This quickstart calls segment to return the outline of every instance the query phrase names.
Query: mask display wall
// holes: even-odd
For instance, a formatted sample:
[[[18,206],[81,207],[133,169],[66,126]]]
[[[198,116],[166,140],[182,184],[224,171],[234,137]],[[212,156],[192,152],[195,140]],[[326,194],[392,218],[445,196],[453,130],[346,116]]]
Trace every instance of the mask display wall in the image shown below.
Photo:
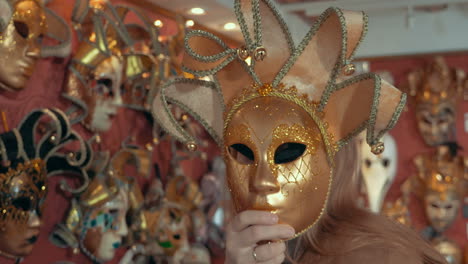
[[[300,44],[298,49],[294,48],[289,32],[275,8],[267,1],[236,1],[236,12],[246,44],[238,48],[229,48],[223,41],[209,33],[201,31],[190,31],[186,37],[186,55],[184,59],[185,70],[199,77],[213,75],[215,82],[179,79],[169,83],[161,89],[153,104],[154,116],[167,131],[191,148],[197,143],[193,137],[181,128],[167,109],[169,103],[178,105],[185,109],[203,125],[223,150],[227,168],[227,181],[237,213],[249,209],[270,211],[278,214],[280,222],[291,225],[299,235],[317,222],[325,210],[332,179],[335,153],[358,133],[367,128],[366,140],[375,154],[381,154],[385,146],[378,139],[396,123],[406,98],[402,93],[375,74],[369,73],[342,80],[353,73],[354,68],[351,62],[356,48],[363,37],[366,19],[362,13],[330,8],[319,17],[317,23]],[[324,64],[311,65],[310,61],[324,61]],[[250,65],[245,61],[249,56],[253,59]],[[352,104],[353,111],[348,110]]]
[[[110,161],[107,153],[95,153],[94,166],[90,172],[94,177],[84,192],[73,199],[71,207],[64,222],[57,225],[50,237],[51,242],[57,246],[65,248],[70,247],[76,255],[80,250],[94,262],[103,263],[113,259],[116,251],[122,244],[123,240],[129,233],[126,217],[127,213],[131,206],[134,211],[140,210],[135,205],[142,196],[141,191],[134,185],[133,181],[125,176],[124,168],[127,163],[135,164],[140,171],[149,172],[148,162],[140,162],[138,151],[124,149],[115,154]]]
[[[395,141],[391,135],[385,134],[382,138],[383,142],[385,145],[385,151],[379,155],[375,155],[371,152],[371,148],[363,142],[359,143],[361,158],[361,183],[363,186],[367,195],[367,199],[369,207],[372,212],[378,213],[381,211],[383,202],[386,194],[392,183],[396,175],[398,161],[397,158],[397,150]]]
[[[421,135],[427,145],[432,146],[436,146],[445,143],[455,141],[455,127],[457,100],[458,97],[463,94],[463,82],[466,74],[462,70],[449,68],[442,57],[436,57],[432,62],[421,69],[417,69],[408,75],[409,89],[409,94],[415,97],[416,103],[416,117]]]
[[[87,175],[83,170],[89,163],[91,154],[89,146],[72,130],[64,113],[57,109],[44,109],[34,111],[24,118],[18,128],[0,134],[0,156],[1,160],[0,171],[0,255],[13,259],[19,259],[30,254],[38,237],[41,226],[41,219],[43,215],[48,186],[47,182],[49,177],[62,173],[71,173],[82,179],[83,186],[87,184]],[[63,182],[61,186],[65,190],[78,193],[82,188],[73,189]],[[71,145],[79,145],[74,149],[68,149]]]
[[[64,57],[68,56],[71,50],[70,40],[71,36],[70,30],[66,22],[49,9],[45,7],[43,1],[39,0],[0,0],[0,6],[1,11],[0,16],[0,57],[10,63],[2,63],[0,66],[0,89],[12,91],[22,90],[34,71],[37,60],[42,57],[48,57],[53,56]],[[46,46],[44,38],[50,37],[59,42],[56,46]]]

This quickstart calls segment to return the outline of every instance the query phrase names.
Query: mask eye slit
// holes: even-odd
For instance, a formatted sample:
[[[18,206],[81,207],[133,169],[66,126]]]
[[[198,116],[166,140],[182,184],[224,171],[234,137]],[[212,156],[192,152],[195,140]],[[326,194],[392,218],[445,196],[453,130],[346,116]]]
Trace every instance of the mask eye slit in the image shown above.
[[[247,146],[243,144],[234,144],[229,147],[229,154],[237,161],[242,164],[249,165],[249,164],[253,164],[255,160],[254,152]]]
[[[283,144],[282,144],[277,148],[275,152],[274,159],[275,164],[282,164],[291,162],[297,159],[303,155],[306,149],[306,145],[299,143],[285,143]]]

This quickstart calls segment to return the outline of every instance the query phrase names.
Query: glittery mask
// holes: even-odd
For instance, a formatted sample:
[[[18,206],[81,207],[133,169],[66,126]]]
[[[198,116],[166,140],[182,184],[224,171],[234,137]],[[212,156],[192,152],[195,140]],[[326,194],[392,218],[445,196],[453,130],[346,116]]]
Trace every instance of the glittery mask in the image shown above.
[[[95,176],[83,193],[74,199],[64,222],[57,225],[49,238],[52,243],[60,247],[71,247],[74,253],[81,251],[92,260],[99,263],[111,260],[114,256],[116,249],[120,247],[124,238],[129,232],[126,220],[127,212],[131,209],[139,218],[141,225],[139,231],[146,231],[146,221],[140,209],[143,204],[142,194],[139,188],[132,179],[125,176],[124,168],[127,163],[135,165],[140,176],[148,176],[150,165],[148,151],[133,149],[122,149],[110,159],[107,152],[101,152],[95,153],[93,163],[89,170]]]
[[[419,184],[414,190],[419,192],[425,203],[426,215],[431,225],[437,232],[441,233],[451,226],[458,213],[461,205],[461,198],[463,194],[464,181],[463,180],[465,168],[462,157],[457,156],[451,160],[440,160],[435,155],[432,157],[424,156],[416,157],[415,162],[419,176],[417,180]]]
[[[237,0],[234,5],[237,18],[246,44],[238,48],[229,48],[221,39],[207,32],[195,30],[187,33],[184,61],[184,70],[198,77],[213,75],[213,82],[190,79],[175,79],[164,86],[153,102],[153,115],[165,130],[187,145],[189,149],[195,150],[198,142],[177,123],[169,110],[168,104],[175,104],[185,110],[201,123],[224,151],[227,168],[227,179],[237,211],[252,209],[271,211],[278,214],[280,222],[293,225],[298,235],[314,224],[325,210],[332,179],[335,153],[358,133],[367,128],[366,140],[375,154],[381,154],[385,146],[379,140],[385,132],[395,125],[405,101],[406,96],[371,72],[351,77],[355,69],[351,63],[356,49],[364,36],[367,28],[367,17],[362,13],[330,8],[323,13],[299,45],[294,47],[289,31],[278,12],[268,0]]]
[[[83,185],[74,190],[64,183],[61,184],[62,189],[73,192],[78,191],[87,183],[87,175],[81,170],[89,164],[90,149],[74,131],[72,131],[64,113],[55,109],[34,110],[22,121],[19,127],[7,132],[0,134],[0,156],[2,160],[0,167],[0,254],[10,258],[18,258],[30,254],[38,235],[41,225],[41,219],[47,192],[47,177],[60,173],[74,174],[83,178]],[[71,152],[73,144],[80,145],[76,151]]]
[[[40,57],[57,56],[63,57],[68,55],[70,51],[70,33],[67,24],[59,17],[50,10],[44,7],[39,1],[33,0],[19,0],[15,1],[7,0],[2,0],[0,3],[1,14],[0,23],[0,57],[10,63],[2,63],[0,66],[0,89],[13,90],[20,90],[24,88],[28,79],[30,78],[35,68],[36,62]],[[42,40],[49,35],[57,34],[56,39],[61,38],[62,43],[54,47],[56,51],[51,51],[49,47],[43,46]]]
[[[411,72],[408,77],[410,89],[410,95],[414,96],[416,100],[416,116],[419,130],[426,144],[430,146],[436,146],[445,143],[455,141],[455,127],[457,96],[461,95],[463,91],[463,82],[465,74],[462,70],[449,68],[442,57],[436,57],[434,61],[422,68]]]

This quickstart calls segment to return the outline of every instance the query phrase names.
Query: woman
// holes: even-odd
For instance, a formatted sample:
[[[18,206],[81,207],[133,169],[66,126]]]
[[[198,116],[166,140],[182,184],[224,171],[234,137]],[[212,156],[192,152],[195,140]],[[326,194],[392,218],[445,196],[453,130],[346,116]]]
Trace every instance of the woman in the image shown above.
[[[282,263],[286,244],[274,242],[295,238],[298,246],[292,256],[300,263],[359,263],[403,260],[414,264],[412,251],[404,252],[408,247],[406,231],[388,222],[382,224],[380,217],[355,209],[351,187],[356,158],[349,150],[353,137],[367,128],[366,140],[374,154],[381,154],[385,145],[379,141],[383,134],[395,125],[406,101],[406,96],[372,72],[354,76],[353,57],[367,30],[367,18],[364,13],[330,8],[324,12],[299,44],[295,46],[287,27],[278,12],[268,0],[236,0],[235,11],[246,43],[238,48],[230,48],[220,39],[209,33],[195,30],[187,34],[184,70],[198,77],[212,75],[212,82],[189,79],[177,79],[164,86],[153,102],[153,114],[163,127],[192,150],[196,149],[194,138],[176,123],[167,104],[174,104],[186,110],[203,125],[223,150],[227,171],[227,180],[237,215],[230,226],[227,236],[227,263]],[[427,247],[415,237],[411,243],[421,251]],[[393,249],[402,249],[400,255],[393,254]]]

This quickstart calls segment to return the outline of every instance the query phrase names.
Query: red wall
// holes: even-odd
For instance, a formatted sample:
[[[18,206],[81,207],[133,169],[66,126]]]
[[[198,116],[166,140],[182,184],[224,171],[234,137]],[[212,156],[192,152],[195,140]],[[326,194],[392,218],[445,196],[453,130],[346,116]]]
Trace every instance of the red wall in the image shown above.
[[[419,134],[415,118],[414,107],[410,98],[407,109],[402,115],[396,126],[390,133],[394,136],[398,147],[398,171],[396,179],[387,196],[387,201],[392,201],[398,198],[401,194],[399,189],[401,184],[410,176],[415,174],[416,171],[411,160],[418,154],[425,153],[432,153],[433,150],[425,145],[422,138]],[[371,61],[371,71],[390,71],[393,75],[396,87],[402,87],[406,85],[406,78],[408,73],[414,69],[421,67],[426,63],[432,59],[432,56],[420,56],[412,58],[390,58],[374,60]],[[464,130],[464,113],[468,112],[468,102],[462,101],[458,107],[456,124],[457,128],[457,143],[463,147],[462,155],[468,155],[468,134]],[[446,231],[446,235],[460,244],[464,246],[468,245],[466,226],[468,219],[463,219],[461,209],[456,221],[450,229]],[[424,210],[420,201],[415,197],[411,198],[410,207],[413,223],[416,229],[420,230],[426,227],[428,223],[425,219]],[[444,55],[448,66],[462,69],[468,73],[468,54]]]
[[[58,107],[65,110],[68,103],[60,98],[63,80],[68,60],[58,59],[47,59],[38,62],[37,69],[28,85],[24,90],[15,94],[0,92],[0,109],[6,111],[10,127],[16,126],[27,113],[36,108],[49,107]],[[73,255],[69,249],[61,249],[54,246],[48,241],[48,236],[55,224],[61,221],[69,206],[67,198],[58,191],[58,182],[62,177],[58,176],[50,179],[49,184],[49,194],[46,202],[47,206],[43,221],[44,222],[40,237],[31,255],[25,259],[24,264],[47,264],[62,260],[83,264],[90,263],[88,259],[81,255]],[[416,154],[430,152],[430,148],[425,147],[422,140],[417,131],[411,104],[408,111],[403,114],[401,119],[391,134],[395,137],[398,145],[399,159],[398,175],[395,183],[388,195],[388,200],[392,201],[400,195],[399,186],[404,180],[415,172],[412,163],[412,159]],[[139,143],[143,144],[151,140],[150,126],[141,114],[127,109],[121,109],[111,130],[103,136],[102,146],[113,152],[118,150],[122,141],[130,134],[135,135]],[[382,70],[387,70],[393,73],[397,87],[405,82],[406,74],[413,69],[422,66],[429,57],[385,59],[374,60],[371,65],[373,71]],[[170,155],[167,143],[163,143],[154,150],[153,160],[158,163],[164,176],[167,172]],[[447,233],[451,238],[462,244],[467,244],[465,225],[467,221],[462,219],[460,214],[455,224]],[[460,105],[457,123],[459,144],[468,152],[468,136],[463,130],[463,113],[468,111],[468,101]],[[206,161],[199,159],[184,163],[185,171],[192,178],[199,179],[206,170]],[[414,198],[411,207],[413,222],[419,230],[427,225],[422,208]],[[446,56],[449,66],[460,67],[468,72],[468,54]],[[72,0],[54,2],[54,9],[61,15],[69,19],[73,2]],[[166,19],[163,34],[174,34],[175,26],[171,21]],[[148,183],[149,179],[139,179],[140,185],[144,188]],[[0,263],[8,263],[8,261],[0,258]],[[117,258],[110,263],[118,263]],[[75,128],[82,131],[80,127]]]

